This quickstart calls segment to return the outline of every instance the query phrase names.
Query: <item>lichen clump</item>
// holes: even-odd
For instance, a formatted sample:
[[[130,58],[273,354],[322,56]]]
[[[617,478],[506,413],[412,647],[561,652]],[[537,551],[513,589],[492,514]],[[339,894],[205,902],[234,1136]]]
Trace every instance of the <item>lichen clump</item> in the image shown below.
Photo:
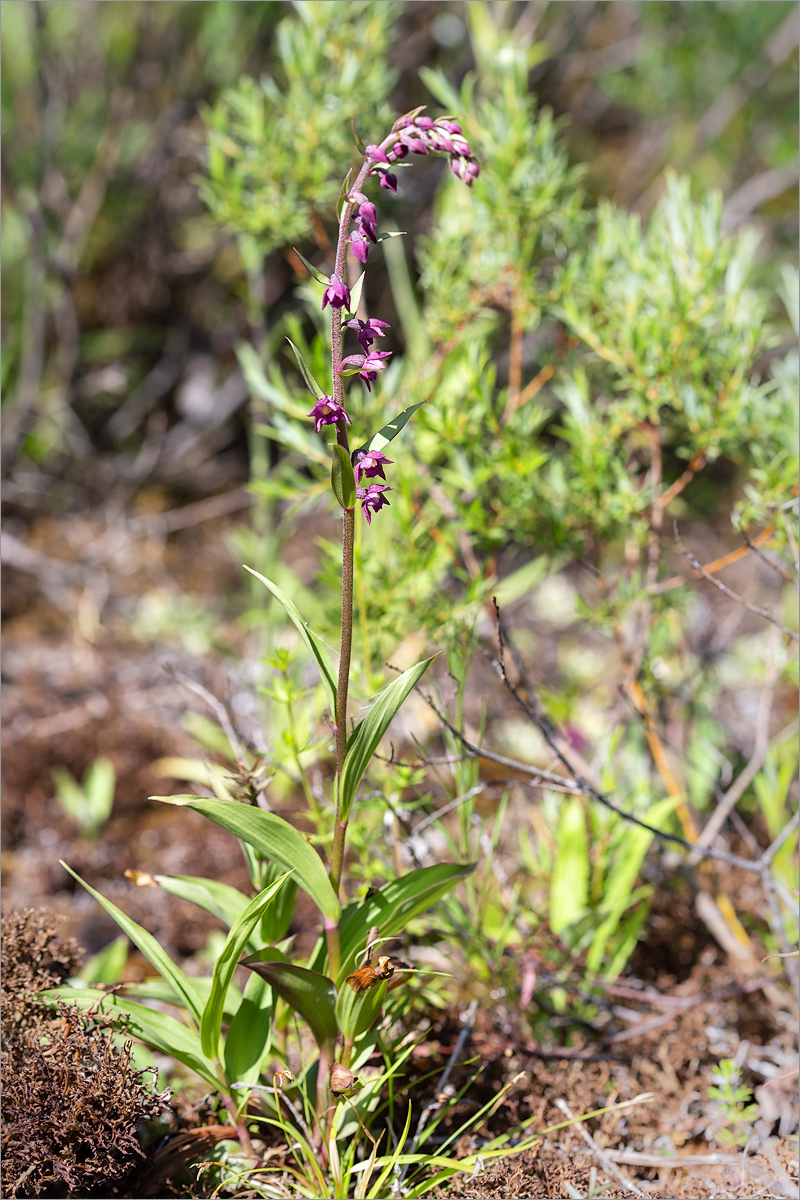
[[[165,1097],[155,1094],[146,1076],[131,1065],[131,1044],[116,1045],[103,1016],[89,1016],[66,1004],[49,1009],[35,999],[36,994],[64,982],[77,968],[81,954],[76,942],[59,938],[53,916],[43,911],[26,910],[2,916],[2,1111],[3,1195],[10,1197],[118,1195],[117,1184],[143,1161],[137,1130],[161,1113]]]

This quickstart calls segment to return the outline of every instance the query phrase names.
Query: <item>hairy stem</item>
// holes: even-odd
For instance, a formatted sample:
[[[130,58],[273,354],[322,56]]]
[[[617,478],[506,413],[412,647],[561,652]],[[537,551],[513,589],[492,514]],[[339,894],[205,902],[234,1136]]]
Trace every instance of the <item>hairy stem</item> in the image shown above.
[[[352,646],[353,602],[353,575],[355,528],[355,509],[348,509],[343,512],[343,550],[341,638],[335,721],[336,769],[336,798],[334,835],[330,863],[330,881],[337,895],[340,887],[346,841],[347,817],[342,815],[341,796],[341,781],[347,749],[347,704]],[[344,379],[341,373],[342,357],[342,308],[331,308],[331,347],[333,400],[342,406],[344,401]],[[335,274],[344,279],[348,232],[355,206],[354,202],[346,200],[341,214],[335,262]],[[350,450],[346,425],[343,419],[336,422],[337,443],[349,454]],[[350,192],[356,192],[361,189],[371,169],[371,164],[368,160],[363,165]],[[394,134],[385,140],[384,146],[394,140]],[[331,955],[330,931],[328,931],[329,959]]]

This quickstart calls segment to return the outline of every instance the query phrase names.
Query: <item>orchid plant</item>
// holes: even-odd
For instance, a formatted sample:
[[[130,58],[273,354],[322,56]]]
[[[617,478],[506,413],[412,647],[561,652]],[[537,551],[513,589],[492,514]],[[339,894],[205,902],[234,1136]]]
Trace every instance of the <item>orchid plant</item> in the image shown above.
[[[365,265],[371,248],[390,234],[378,234],[377,206],[362,190],[373,181],[393,193],[397,187],[396,165],[409,155],[447,154],[454,174],[470,187],[480,169],[458,122],[448,117],[432,119],[419,108],[398,119],[383,142],[359,147],[364,160],[352,186],[349,172],[337,203],[338,239],[330,277],[305,264],[323,286],[322,306],[331,316],[331,386],[323,390],[297,346],[291,345],[314,402],[309,414],[317,433],[333,426],[331,486],[343,518],[341,645],[336,671],[327,647],[276,583],[251,570],[283,607],[316,665],[330,710],[335,750],[335,771],[329,795],[333,830],[327,862],[292,824],[273,811],[251,755],[241,748],[238,774],[211,769],[206,780],[213,794],[157,797],[199,812],[240,839],[256,894],[252,898],[217,880],[127,872],[134,884],[157,886],[221,917],[230,931],[210,979],[190,978],[173,962],[151,934],[66,868],[109,911],[162,978],[116,988],[112,995],[90,987],[56,989],[49,998],[66,995],[72,1004],[116,1013],[123,1031],[178,1059],[217,1089],[234,1122],[245,1154],[252,1154],[249,1103],[255,1091],[281,1129],[287,1109],[324,1163],[336,1163],[335,1138],[358,1133],[399,1062],[385,1059],[385,1073],[364,1083],[355,1073],[375,1049],[379,1016],[390,992],[403,982],[403,973],[380,948],[470,873],[474,864],[438,864],[413,870],[362,899],[348,898],[345,880],[347,833],[362,779],[391,720],[432,661],[428,659],[405,671],[374,696],[362,719],[347,724],[353,617],[353,565],[357,508],[370,524],[389,503],[386,446],[400,433],[419,404],[406,409],[351,451],[345,383],[357,375],[370,392],[392,353],[373,348],[388,332],[388,322],[365,316],[362,305],[363,272],[351,289],[346,282],[348,252]],[[320,913],[321,937],[306,962],[290,962],[288,934],[298,887],[307,893]],[[295,1078],[287,1061],[287,1028],[300,1017],[317,1047]],[[152,998],[180,1007],[183,1021],[138,1002]],[[241,964],[253,972],[243,992],[234,985],[234,975]],[[335,1107],[346,1099],[359,1123],[352,1129]],[[363,1189],[373,1167],[380,1164],[373,1141],[369,1168],[360,1172]],[[354,332],[360,351],[345,354],[345,331]],[[277,1093],[291,1086],[300,1089],[297,1104]]]

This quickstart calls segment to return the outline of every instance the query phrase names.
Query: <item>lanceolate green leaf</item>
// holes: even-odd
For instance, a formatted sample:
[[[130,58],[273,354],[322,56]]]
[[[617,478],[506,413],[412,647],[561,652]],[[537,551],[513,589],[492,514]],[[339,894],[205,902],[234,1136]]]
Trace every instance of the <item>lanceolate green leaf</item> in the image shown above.
[[[182,1022],[168,1015],[112,993],[103,993],[91,988],[73,988],[66,986],[43,992],[39,998],[46,1001],[61,1000],[84,1010],[95,1010],[101,1013],[110,1012],[119,1015],[119,1027],[125,1034],[140,1040],[155,1050],[174,1058],[195,1072],[216,1089],[221,1085],[213,1063],[203,1054],[199,1037]]]
[[[343,509],[350,509],[354,507],[356,499],[356,488],[353,468],[347,451],[337,443],[333,443],[331,447],[332,453],[331,486],[337,501]]]
[[[286,870],[293,871],[294,877],[315,903],[325,917],[334,922],[339,920],[341,909],[321,860],[306,838],[281,817],[240,803],[193,796],[156,797],[166,803],[189,807],[205,816],[250,845],[262,855],[278,863]]]
[[[288,872],[266,888],[250,902],[231,929],[222,951],[215,965],[210,995],[202,1015],[201,1026],[201,1040],[203,1052],[210,1057],[217,1053],[225,996],[242,953],[252,932],[288,876]]]
[[[321,680],[325,689],[331,713],[336,714],[336,679],[328,651],[321,639],[311,630],[290,598],[275,584],[255,570],[245,566],[246,570],[266,586],[279,602],[285,610],[317,664]]]
[[[141,886],[145,885],[148,879],[153,881],[161,889],[182,899],[188,900],[219,918],[227,927],[231,927],[246,907],[249,901],[248,897],[237,889],[227,884],[202,877],[154,875],[149,877],[140,875],[135,881]]]
[[[433,866],[425,866],[383,886],[366,899],[347,906],[342,914],[342,921],[339,927],[342,951],[342,970],[336,982],[341,987],[343,979],[355,970],[357,956],[365,949],[369,932],[376,927],[380,937],[392,937],[404,930],[409,921],[433,905],[475,870],[475,863],[438,863]]]
[[[319,1046],[332,1057],[338,1032],[335,1009],[337,994],[333,982],[326,976],[290,963],[274,961],[272,948],[267,948],[263,953],[259,952],[242,961],[242,965],[256,972],[269,982],[274,989],[309,1026]]]
[[[190,980],[172,961],[154,937],[84,881],[67,864],[62,862],[64,869],[89,892],[114,919],[161,976],[172,986],[176,994],[198,1023],[201,1018],[203,1005],[199,993]]]
[[[409,921],[438,901],[474,870],[475,864],[449,864],[445,863],[419,869],[386,884],[367,899],[359,903],[349,905],[343,914],[340,929],[342,968],[338,984],[355,969],[355,960],[358,953],[364,950],[369,931],[376,926],[382,939],[402,932]]]
[[[303,355],[290,339],[286,338],[294,353],[307,386],[314,397],[315,401],[320,400],[326,394],[315,378]]]
[[[337,1024],[346,1041],[352,1042],[361,1034],[370,1028],[380,1012],[386,994],[386,982],[384,981],[370,989],[355,993],[349,985],[342,985],[337,999],[336,1008]]]
[[[360,782],[381,739],[392,719],[435,656],[409,669],[393,681],[375,697],[369,711],[358,727],[347,753],[340,781],[340,802],[343,819],[347,819]]]
[[[226,1035],[224,1049],[224,1066],[227,1083],[255,1083],[259,1078],[262,1064],[270,1050],[272,1039],[272,1021],[275,1003],[275,992],[267,981],[254,973],[248,980],[243,999]],[[246,1104],[249,1093],[245,1088],[236,1092],[237,1106],[241,1109]]]
[[[367,451],[372,450],[381,451],[399,434],[413,414],[426,401],[422,401],[404,410],[370,437],[363,447]]]

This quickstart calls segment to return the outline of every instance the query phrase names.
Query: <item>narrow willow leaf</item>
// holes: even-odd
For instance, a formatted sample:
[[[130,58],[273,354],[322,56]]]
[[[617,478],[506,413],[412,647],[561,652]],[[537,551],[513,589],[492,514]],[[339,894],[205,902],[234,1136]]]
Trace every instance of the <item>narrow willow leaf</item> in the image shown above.
[[[322,284],[327,285],[329,281],[324,275],[299,252],[296,247],[292,247],[294,252],[306,268],[311,276],[318,282]]]
[[[362,156],[366,156],[366,147],[356,128],[355,122],[351,118],[351,127],[356,146],[359,152]]]
[[[404,410],[370,437],[362,449],[368,451],[373,450],[381,451],[400,433],[412,415],[426,401],[422,401]]]
[[[347,819],[359,785],[375,751],[390,722],[408,695],[437,655],[407,670],[378,693],[374,699],[369,711],[358,727],[354,738],[346,756],[340,780],[340,802],[343,819]]]
[[[272,948],[267,948],[262,952],[252,955],[240,964],[260,974],[308,1025],[319,1047],[332,1058],[338,1032],[335,1007],[337,997],[335,985],[328,977],[290,963],[274,961]]]
[[[249,898],[239,890],[227,884],[202,877],[184,876],[151,875],[144,872],[127,871],[125,876],[139,886],[156,886],[168,893],[191,902],[220,919],[228,929],[233,925],[249,903]]]
[[[224,1067],[226,1079],[230,1086],[234,1083],[256,1083],[261,1073],[262,1066],[269,1053],[272,1042],[272,1024],[275,1005],[275,993],[271,986],[263,977],[253,973],[248,981],[242,1001],[227,1032],[224,1047]],[[244,1089],[236,1092],[237,1106],[240,1110],[246,1105],[249,1093]]]
[[[331,445],[332,453],[331,486],[338,503],[344,509],[352,509],[356,501],[356,488],[353,468],[349,455],[345,449],[337,443]]]
[[[66,986],[41,993],[38,999],[49,1003],[58,999],[86,1011],[113,1012],[119,1021],[119,1028],[124,1034],[140,1040],[155,1050],[174,1058],[196,1073],[215,1089],[220,1088],[220,1081],[212,1061],[203,1054],[199,1036],[175,1018],[112,993],[105,993],[89,988],[73,988]]]
[[[245,567],[247,571],[261,582],[281,604],[300,635],[304,643],[316,661],[321,681],[325,689],[331,714],[335,716],[337,683],[329,653],[322,640],[311,630],[292,601],[278,586],[255,570]]]
[[[240,803],[193,796],[153,797],[169,804],[189,807],[207,817],[253,847],[260,854],[278,863],[293,874],[300,885],[312,899],[325,917],[334,922],[339,920],[341,909],[321,859],[303,835],[281,817]]]
[[[323,398],[326,394],[316,380],[304,357],[300,351],[291,340],[287,338],[296,358],[302,374],[307,385],[312,394],[317,401]]]
[[[408,922],[438,901],[474,870],[475,864],[453,864],[443,863],[413,871],[399,879],[391,881],[363,901],[349,905],[343,914],[340,926],[342,969],[337,983],[341,986],[344,978],[354,970],[356,956],[364,950],[369,932],[373,927],[378,927],[380,938],[391,937],[403,931]]]
[[[61,864],[68,873],[89,892],[113,918],[157,971],[173,988],[181,1003],[185,1005],[196,1021],[200,1021],[203,1007],[199,993],[191,981],[169,957],[154,937],[84,881],[63,860]]]
[[[288,872],[266,888],[251,901],[231,929],[222,951],[215,964],[210,995],[202,1015],[200,1032],[203,1052],[210,1057],[217,1054],[225,997],[242,953],[252,932],[288,876]]]
[[[366,271],[363,271],[350,291],[350,311],[353,316],[356,314],[360,303]]]
[[[347,173],[342,183],[336,204],[337,220],[341,222],[341,216],[346,200],[347,194],[349,193],[353,172],[351,168]]]

